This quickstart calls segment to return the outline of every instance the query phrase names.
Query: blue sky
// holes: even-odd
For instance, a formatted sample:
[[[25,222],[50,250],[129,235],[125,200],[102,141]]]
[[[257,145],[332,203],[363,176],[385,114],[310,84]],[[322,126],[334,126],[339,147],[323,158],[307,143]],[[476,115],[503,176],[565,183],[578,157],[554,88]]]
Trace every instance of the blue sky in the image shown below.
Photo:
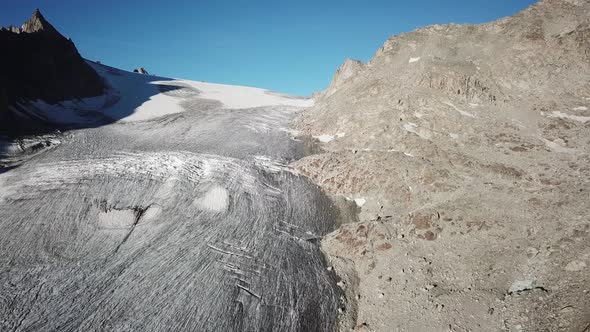
[[[534,0],[479,0],[347,1],[300,0],[296,1],[272,0],[210,0],[158,0],[111,0],[91,1],[69,0],[1,0],[0,5],[0,25],[21,25],[38,6],[52,24],[65,35],[71,37],[84,57],[127,70],[142,66],[152,73],[162,76],[220,83],[254,86],[292,94],[305,95],[326,88],[339,65],[348,57],[368,61],[390,35],[410,31],[418,27],[438,23],[480,23],[511,15],[535,2]]]

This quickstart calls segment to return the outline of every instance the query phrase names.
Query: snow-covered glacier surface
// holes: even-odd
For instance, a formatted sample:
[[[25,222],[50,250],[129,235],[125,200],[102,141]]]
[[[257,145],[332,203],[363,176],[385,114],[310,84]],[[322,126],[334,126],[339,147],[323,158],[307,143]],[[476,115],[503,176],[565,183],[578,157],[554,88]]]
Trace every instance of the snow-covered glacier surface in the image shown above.
[[[112,88],[105,96],[53,105],[37,103],[32,113],[55,122],[75,124],[80,128],[57,135],[60,144],[38,154],[0,175],[0,331],[160,331],[333,331],[342,293],[319,251],[318,238],[333,229],[336,216],[329,199],[311,183],[290,171],[286,164],[302,156],[303,149],[286,128],[294,113],[313,102],[257,89],[160,78],[129,73],[93,64]],[[13,149],[5,143],[3,150]]]
[[[270,106],[313,107],[313,100],[308,98],[295,97],[258,88],[210,83],[205,82],[166,78],[129,72],[91,62],[88,62],[105,80],[110,88],[108,92],[101,96],[63,102],[55,105],[50,105],[42,101],[34,101],[25,107],[31,114],[54,123],[77,125],[99,125],[107,121],[127,122],[148,120],[170,114],[195,110],[189,107],[183,107],[182,103],[193,97],[208,101],[208,105],[218,105],[226,109],[243,109]]]

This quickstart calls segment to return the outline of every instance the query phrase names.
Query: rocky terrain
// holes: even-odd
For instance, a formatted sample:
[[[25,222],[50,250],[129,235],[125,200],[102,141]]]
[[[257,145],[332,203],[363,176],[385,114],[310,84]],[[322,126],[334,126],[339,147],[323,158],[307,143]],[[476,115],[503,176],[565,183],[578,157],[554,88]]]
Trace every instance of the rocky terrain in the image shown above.
[[[543,0],[516,15],[483,25],[434,25],[390,38],[368,63],[348,59],[336,73],[330,86],[310,100],[254,88],[155,77],[140,68],[134,74],[83,60],[73,44],[50,25],[38,11],[21,27],[0,29],[0,42],[11,50],[0,55],[0,331],[156,330],[210,331],[590,331],[590,2],[586,0]],[[44,128],[43,135],[22,136]]]
[[[341,330],[376,331],[590,331],[590,67],[590,2],[585,0],[544,0],[513,16],[483,25],[434,25],[389,38],[368,63],[348,59],[339,69],[328,89],[318,96],[314,108],[301,114],[294,124],[303,134],[317,137],[324,151],[293,163],[300,173],[308,176],[344,206],[353,202],[360,213],[358,219],[351,218],[322,241],[322,247],[342,280],[339,284],[347,294],[347,307],[341,318]]]
[[[64,100],[101,95],[106,87],[95,71],[82,59],[73,42],[60,34],[43,16],[37,9],[31,18],[20,28],[12,27],[0,28],[0,43],[5,51],[0,53],[0,133],[14,135],[29,134],[47,128],[45,119],[28,115],[24,104],[30,101],[41,100],[52,104]]]

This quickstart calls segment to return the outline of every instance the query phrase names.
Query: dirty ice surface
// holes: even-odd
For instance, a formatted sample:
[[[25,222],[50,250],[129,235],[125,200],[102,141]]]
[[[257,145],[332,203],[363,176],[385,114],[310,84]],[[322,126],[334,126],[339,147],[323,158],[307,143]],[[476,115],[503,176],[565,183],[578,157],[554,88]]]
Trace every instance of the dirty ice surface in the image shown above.
[[[131,73],[96,64],[91,64],[112,86],[105,96],[51,105],[38,102],[25,108],[25,112],[57,122],[78,124],[78,129],[54,134],[60,143],[0,173],[0,331],[162,331],[334,331],[343,295],[335,276],[325,265],[318,239],[334,229],[336,214],[328,197],[304,177],[290,171],[288,163],[304,156],[305,148],[287,129],[294,116],[312,101],[257,89],[169,79]],[[0,138],[0,154],[21,153],[20,147]]]

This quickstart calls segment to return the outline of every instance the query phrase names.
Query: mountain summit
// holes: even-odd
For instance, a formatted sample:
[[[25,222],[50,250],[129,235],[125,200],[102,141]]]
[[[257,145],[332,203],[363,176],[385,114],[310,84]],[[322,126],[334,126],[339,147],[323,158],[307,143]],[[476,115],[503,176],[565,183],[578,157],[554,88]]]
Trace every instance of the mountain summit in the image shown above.
[[[12,26],[6,27],[0,27],[0,31],[9,31],[16,34],[25,33],[34,33],[43,32],[52,34],[63,37],[45,18],[41,13],[40,9],[36,9],[30,19],[25,22],[20,28]]]
[[[22,29],[21,27],[22,32],[29,33],[33,33],[41,31],[49,32],[59,34],[59,33],[44,17],[39,9],[36,9],[31,18],[23,24]]]

